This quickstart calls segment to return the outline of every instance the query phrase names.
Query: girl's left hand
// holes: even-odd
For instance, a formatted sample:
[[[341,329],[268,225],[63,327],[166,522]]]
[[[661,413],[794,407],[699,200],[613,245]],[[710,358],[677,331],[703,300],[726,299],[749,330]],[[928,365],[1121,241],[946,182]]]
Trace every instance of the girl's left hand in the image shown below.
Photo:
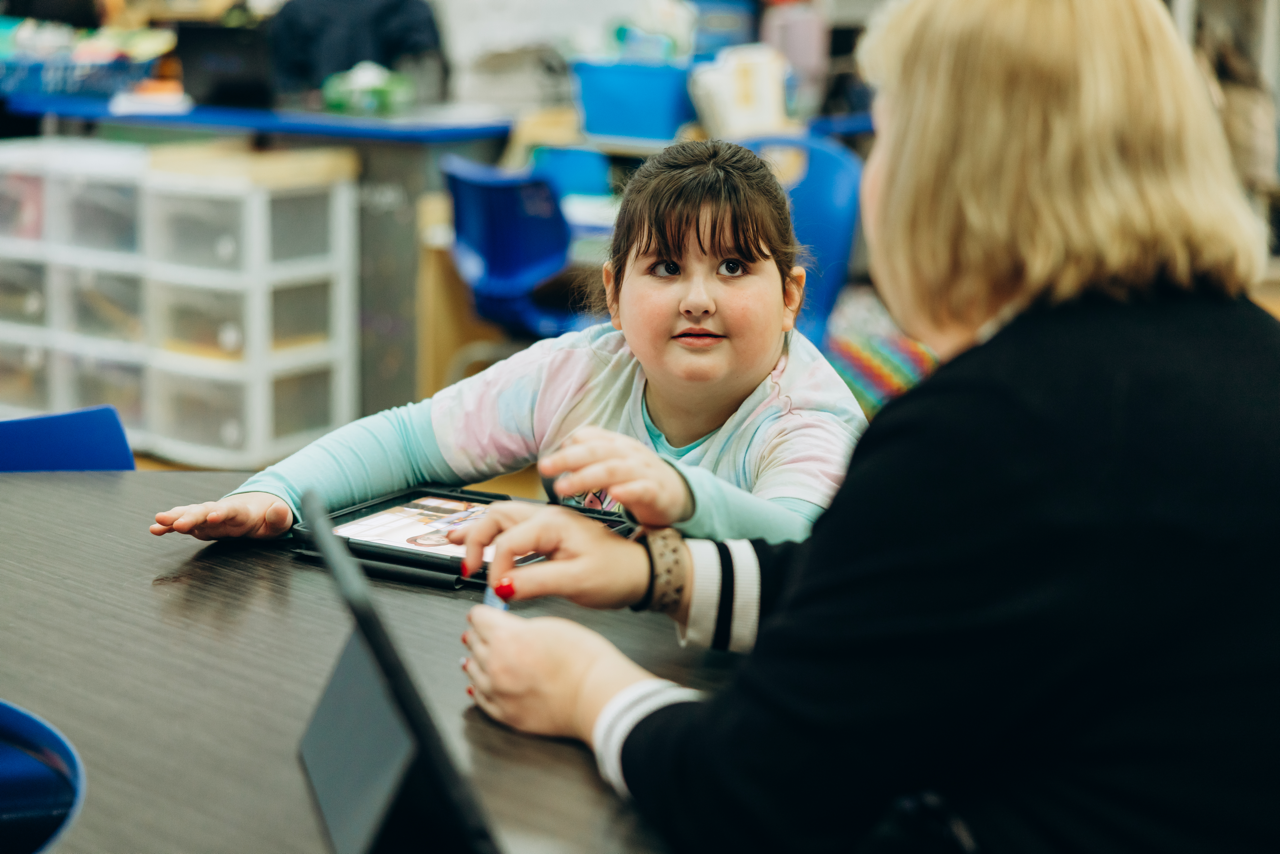
[[[516,729],[538,735],[575,737],[591,745],[592,731],[600,711],[616,693],[631,684],[655,677],[629,660],[602,636],[570,620],[546,617],[526,619],[481,604],[468,613],[469,628],[462,637],[471,654],[462,665],[472,684],[468,691],[487,715]]]
[[[557,451],[539,461],[538,468],[542,476],[555,478],[554,487],[556,494],[566,497],[605,489],[643,525],[650,527],[668,527],[688,519],[693,515],[694,501],[687,484],[676,468],[635,439],[596,427],[582,427],[569,436]]]

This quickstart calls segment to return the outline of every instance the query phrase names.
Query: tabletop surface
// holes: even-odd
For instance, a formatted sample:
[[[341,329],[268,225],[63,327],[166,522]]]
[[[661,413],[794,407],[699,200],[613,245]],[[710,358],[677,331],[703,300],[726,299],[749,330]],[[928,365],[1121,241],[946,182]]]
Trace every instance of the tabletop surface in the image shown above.
[[[11,95],[6,108],[13,113],[35,115],[53,114],[66,117],[125,123],[235,129],[265,133],[279,133],[415,143],[438,143],[508,136],[513,123],[511,117],[497,110],[479,105],[447,104],[424,108],[409,115],[393,117],[357,116],[296,110],[273,110],[209,106],[197,106],[186,112],[149,114],[113,114],[106,98],[70,95]]]
[[[58,852],[322,852],[328,849],[297,756],[298,743],[352,625],[326,573],[293,560],[279,545],[209,544],[173,535],[155,539],[146,529],[155,511],[218,497],[241,483],[244,475],[224,472],[130,472],[122,473],[0,474],[0,697],[48,720],[74,743],[87,769],[85,809],[57,847]],[[375,600],[461,772],[470,778],[506,852],[612,852],[662,850],[656,835],[598,776],[590,751],[580,743],[523,736],[490,721],[465,696],[466,679],[459,666],[465,612],[481,598],[472,591],[449,592],[375,582]],[[730,656],[679,647],[671,623],[661,615],[587,611],[560,600],[515,605],[516,614],[567,616],[602,632],[631,657],[660,676],[705,689],[724,683],[734,663]]]

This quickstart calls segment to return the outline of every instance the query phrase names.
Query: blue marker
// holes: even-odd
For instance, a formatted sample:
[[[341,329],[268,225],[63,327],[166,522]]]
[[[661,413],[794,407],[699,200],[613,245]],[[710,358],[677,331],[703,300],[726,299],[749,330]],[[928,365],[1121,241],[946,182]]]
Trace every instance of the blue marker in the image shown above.
[[[501,599],[495,592],[493,587],[486,585],[483,600],[483,604],[505,611],[509,609],[508,603]]]

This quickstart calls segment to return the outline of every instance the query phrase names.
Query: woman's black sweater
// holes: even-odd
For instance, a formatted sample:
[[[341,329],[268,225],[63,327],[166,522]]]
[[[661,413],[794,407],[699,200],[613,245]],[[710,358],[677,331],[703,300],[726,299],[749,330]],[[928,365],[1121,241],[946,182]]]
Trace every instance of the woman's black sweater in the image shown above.
[[[678,850],[855,851],[901,797],[936,792],[962,820],[980,852],[1007,852],[1280,852],[1280,324],[1250,302],[1164,289],[1125,305],[1094,294],[1060,307],[1030,309],[988,342],[959,356],[877,415],[853,456],[845,484],[805,544],[755,545],[761,563],[762,601],[758,640],[729,687],[707,702],[669,705],[639,722],[625,742],[621,767],[636,804]]]

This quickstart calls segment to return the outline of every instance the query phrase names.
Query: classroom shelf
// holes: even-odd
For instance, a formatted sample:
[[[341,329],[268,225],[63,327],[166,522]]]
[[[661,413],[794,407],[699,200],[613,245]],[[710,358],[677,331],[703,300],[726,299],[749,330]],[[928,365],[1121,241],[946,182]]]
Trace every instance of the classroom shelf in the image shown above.
[[[253,468],[273,461],[356,416],[356,262],[355,157],[344,148],[257,153],[222,144],[152,148],[88,140],[49,139],[0,144],[0,418],[104,404],[116,406],[134,448],[198,467]]]

